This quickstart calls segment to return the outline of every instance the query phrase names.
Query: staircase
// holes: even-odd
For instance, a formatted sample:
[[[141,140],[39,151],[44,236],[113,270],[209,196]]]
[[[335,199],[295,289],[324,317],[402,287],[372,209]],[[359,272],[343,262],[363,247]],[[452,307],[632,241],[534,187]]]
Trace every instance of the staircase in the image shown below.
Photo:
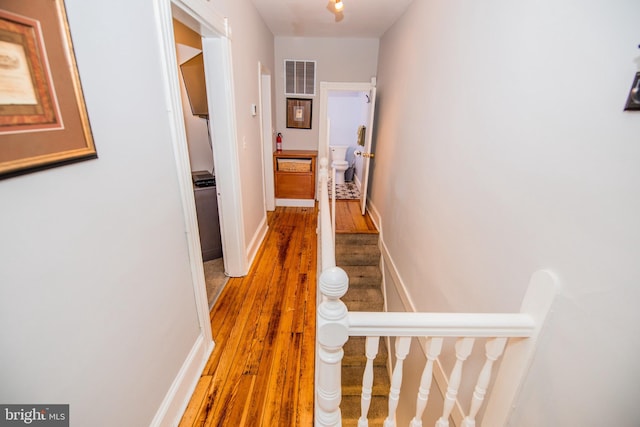
[[[375,269],[380,261],[376,235],[345,234],[334,236],[335,228],[332,223],[327,184],[329,174],[327,158],[321,158],[319,171],[318,264],[320,271],[318,279],[317,338],[314,425],[321,427],[357,426],[360,412],[362,381],[370,387],[372,397],[367,418],[362,420],[362,426],[381,426],[388,412],[389,426],[395,426],[396,409],[401,400],[415,403],[415,414],[410,426],[421,426],[425,408],[430,402],[424,390],[446,390],[441,412],[432,406],[435,415],[440,413],[437,426],[448,426],[451,419],[455,426],[473,427],[481,411],[483,426],[507,426],[511,412],[534,356],[538,339],[560,289],[558,279],[552,271],[538,270],[532,274],[520,311],[511,313],[477,313],[400,311],[396,312],[376,311],[383,308],[380,271]],[[419,339],[426,360],[422,372],[419,389],[402,393],[403,366],[413,339]],[[484,354],[471,355],[479,362],[485,358],[479,375],[463,375],[463,363],[470,356],[475,339],[486,339]],[[379,352],[375,348],[379,337],[394,339],[395,362],[391,382],[385,367],[388,353],[384,341],[380,341]],[[475,390],[468,411],[461,407],[456,397],[462,382]],[[456,362],[450,371],[445,371],[438,361],[441,355]],[[454,348],[443,348],[444,339],[455,340]],[[499,368],[494,376],[493,363],[501,358]],[[374,363],[365,363],[367,349]]]
[[[345,270],[349,278],[349,289],[342,299],[350,311],[383,311],[384,303],[381,287],[380,255],[377,233],[336,234],[336,264]],[[341,405],[342,417],[342,426],[357,426],[361,411],[361,398],[363,373],[366,362],[364,337],[351,337],[344,347],[344,356],[342,362],[342,389],[343,395]],[[369,427],[381,426],[388,412],[387,398],[389,394],[390,381],[387,368],[387,350],[385,341],[381,340],[378,354],[374,362],[374,380],[371,403],[369,411]]]

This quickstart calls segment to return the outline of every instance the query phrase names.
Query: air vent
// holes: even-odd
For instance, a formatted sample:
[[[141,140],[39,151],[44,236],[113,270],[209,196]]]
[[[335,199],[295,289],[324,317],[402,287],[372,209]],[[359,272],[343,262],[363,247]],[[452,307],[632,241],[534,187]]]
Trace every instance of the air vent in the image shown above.
[[[296,60],[285,60],[285,95],[306,95],[315,96],[315,75],[316,61]]]

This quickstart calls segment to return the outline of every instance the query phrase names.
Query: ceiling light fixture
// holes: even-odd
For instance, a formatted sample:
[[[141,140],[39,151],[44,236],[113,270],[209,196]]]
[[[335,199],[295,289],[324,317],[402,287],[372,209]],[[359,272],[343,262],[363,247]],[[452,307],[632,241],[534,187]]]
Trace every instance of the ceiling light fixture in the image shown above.
[[[342,0],[335,0],[335,10],[339,12],[343,10],[344,6]]]

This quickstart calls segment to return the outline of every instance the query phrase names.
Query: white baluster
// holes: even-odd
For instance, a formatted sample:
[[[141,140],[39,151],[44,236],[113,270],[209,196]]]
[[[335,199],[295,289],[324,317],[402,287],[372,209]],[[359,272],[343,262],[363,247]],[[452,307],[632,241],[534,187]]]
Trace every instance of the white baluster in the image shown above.
[[[430,338],[425,345],[425,352],[427,356],[427,360],[422,375],[416,402],[416,416],[411,420],[410,427],[422,427],[422,416],[426,407],[433,376],[433,363],[440,353],[442,348],[443,338],[438,337],[436,338]]]
[[[372,395],[373,380],[374,380],[373,364],[374,360],[378,353],[379,341],[379,337],[366,337],[366,354],[367,360],[363,377],[363,384],[361,402],[361,415],[358,421],[358,427],[368,427],[368,413],[370,406]]]
[[[340,267],[332,267],[324,270],[321,274],[319,280],[319,288],[323,298],[317,309],[317,326],[318,360],[316,396],[316,415],[315,426],[320,427],[338,427],[342,425],[339,405],[341,400],[341,362],[343,355],[343,346],[348,338],[348,323],[347,318],[348,312],[345,305],[339,298],[345,294],[348,288],[348,276]]]
[[[383,426],[386,427],[396,427],[395,415],[398,404],[399,397],[402,381],[403,363],[408,353],[411,341],[411,337],[396,337],[396,364],[392,375],[389,399],[389,411],[388,416],[385,420]]]
[[[456,343],[455,347],[456,353],[456,361],[453,369],[451,373],[443,407],[443,413],[439,420],[436,423],[436,427],[449,427],[449,417],[456,401],[457,394],[461,380],[463,364],[471,352],[474,342],[474,338],[459,338]]]
[[[486,361],[479,375],[474,391],[469,413],[463,420],[462,427],[476,427],[475,418],[483,402],[491,377],[491,373],[493,364],[501,355],[504,350],[506,344],[507,338],[495,338],[486,342],[485,346],[486,356]]]

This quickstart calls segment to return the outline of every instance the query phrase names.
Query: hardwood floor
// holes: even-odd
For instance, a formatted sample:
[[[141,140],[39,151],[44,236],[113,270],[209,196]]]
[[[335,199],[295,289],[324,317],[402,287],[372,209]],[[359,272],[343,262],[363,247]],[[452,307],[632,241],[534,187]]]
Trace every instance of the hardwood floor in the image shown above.
[[[217,300],[211,312],[212,331],[216,346],[204,370],[179,426],[217,426],[288,427],[313,425],[316,294],[316,244],[317,208],[279,207],[268,215],[269,231],[248,275],[242,278],[231,278]],[[339,220],[354,212],[348,203],[340,201],[337,205],[337,228],[369,227],[358,210],[358,218]]]
[[[368,213],[368,212],[364,215],[361,214],[361,206],[359,200],[336,200],[336,233],[379,233],[375,226]]]

